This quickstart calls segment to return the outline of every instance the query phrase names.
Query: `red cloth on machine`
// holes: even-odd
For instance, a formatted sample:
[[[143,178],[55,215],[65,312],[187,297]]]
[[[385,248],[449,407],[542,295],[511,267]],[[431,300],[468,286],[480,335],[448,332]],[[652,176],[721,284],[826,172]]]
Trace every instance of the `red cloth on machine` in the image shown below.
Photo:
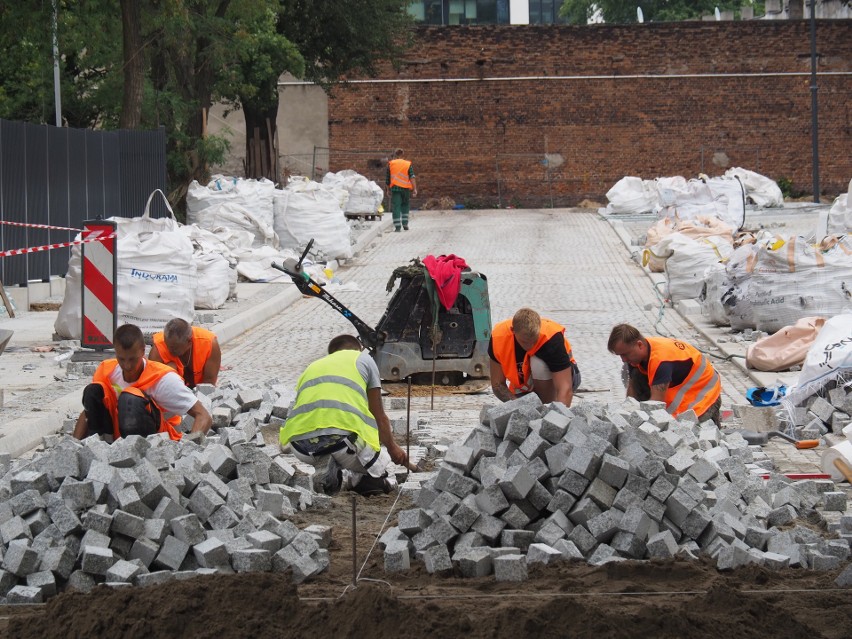
[[[439,300],[446,309],[450,309],[455,302],[460,290],[461,278],[461,272],[469,267],[463,258],[451,254],[437,256],[429,255],[424,258],[423,265],[435,283]]]

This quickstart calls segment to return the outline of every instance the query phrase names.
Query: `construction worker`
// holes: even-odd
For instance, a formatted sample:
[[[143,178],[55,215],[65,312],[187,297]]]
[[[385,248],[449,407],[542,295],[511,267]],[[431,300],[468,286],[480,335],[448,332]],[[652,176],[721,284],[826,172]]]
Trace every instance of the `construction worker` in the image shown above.
[[[627,396],[642,400],[664,401],[668,412],[676,416],[692,409],[702,422],[711,420],[720,425],[721,387],[720,377],[708,359],[694,347],[681,340],[659,337],[645,337],[634,327],[627,324],[619,324],[612,329],[608,342],[608,350],[621,358],[622,362],[629,367]]]
[[[564,334],[565,328],[552,320],[541,318],[537,312],[528,308],[520,308],[512,319],[501,322],[494,326],[488,350],[491,359],[490,374],[492,389],[496,397],[502,401],[508,401],[534,391],[544,403],[558,401],[568,406],[572,404],[574,392],[579,386],[581,378],[579,369],[573,357],[570,343]]]
[[[211,331],[198,327],[190,326],[185,320],[177,318],[169,321],[162,332],[155,333],[149,355],[149,361],[164,363],[174,369],[183,379],[188,388],[194,388],[199,384],[216,384],[221,364],[221,351],[216,337]]]
[[[344,485],[363,495],[389,492],[396,484],[395,479],[387,474],[389,462],[407,465],[408,459],[403,449],[394,441],[389,420],[383,408],[381,396],[381,382],[377,365],[369,354],[361,351],[361,344],[355,336],[343,334],[333,338],[328,345],[328,355],[310,364],[298,380],[296,401],[280,431],[279,439],[282,447],[289,445],[297,459],[315,466],[314,490],[322,489],[328,494],[334,494]]]
[[[79,416],[73,434],[79,440],[93,434],[108,435],[115,439],[132,435],[145,436],[165,431],[173,441],[182,437],[176,429],[183,414],[194,417],[192,432],[207,433],[212,425],[212,417],[173,369],[163,364],[144,359],[145,345],[142,332],[136,325],[126,324],[117,329],[114,336],[116,358],[103,361],[96,370],[92,382],[83,390],[83,409]],[[166,412],[174,416],[167,419]]]
[[[393,159],[389,161],[386,179],[386,183],[390,192],[394,227],[396,232],[409,229],[410,196],[417,196],[417,185],[411,162],[403,158],[403,149],[399,148],[395,150]]]

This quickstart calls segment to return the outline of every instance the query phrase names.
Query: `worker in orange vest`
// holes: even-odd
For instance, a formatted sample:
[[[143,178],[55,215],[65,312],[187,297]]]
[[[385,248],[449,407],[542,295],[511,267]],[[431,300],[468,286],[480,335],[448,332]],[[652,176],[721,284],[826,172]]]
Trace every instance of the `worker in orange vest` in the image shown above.
[[[541,318],[537,312],[528,308],[520,308],[511,319],[496,324],[493,328],[488,350],[491,359],[490,374],[492,389],[497,398],[505,402],[532,392],[536,393],[543,403],[558,401],[570,407],[574,393],[581,381],[579,368],[574,360],[570,343],[565,336],[565,328],[552,320]]]
[[[386,179],[390,194],[394,227],[396,232],[409,229],[410,196],[417,196],[417,185],[411,162],[402,158],[404,149],[398,148],[394,154],[394,159],[389,161]]]
[[[199,384],[216,384],[221,364],[221,350],[216,337],[211,331],[198,327],[191,326],[184,319],[176,318],[169,321],[162,332],[155,333],[149,355],[149,361],[164,363],[174,369],[183,379],[188,388],[194,388]]]
[[[699,350],[682,340],[660,337],[644,337],[639,330],[629,324],[621,324],[613,327],[608,343],[608,350],[619,357],[629,369],[627,396],[642,400],[665,401],[667,411],[675,417],[692,409],[701,422],[713,420],[719,426],[721,401],[721,380],[711,363]]]
[[[83,398],[84,409],[79,416],[73,434],[78,440],[94,434],[108,435],[115,439],[132,435],[146,436],[160,432],[167,433],[172,440],[179,440],[182,434],[177,429],[183,414],[194,417],[192,432],[207,433],[212,425],[212,419],[210,414],[174,370],[164,364],[145,359],[145,345],[142,332],[136,325],[126,324],[117,329],[114,336],[115,358],[103,361],[96,370],[92,382],[84,389]]]

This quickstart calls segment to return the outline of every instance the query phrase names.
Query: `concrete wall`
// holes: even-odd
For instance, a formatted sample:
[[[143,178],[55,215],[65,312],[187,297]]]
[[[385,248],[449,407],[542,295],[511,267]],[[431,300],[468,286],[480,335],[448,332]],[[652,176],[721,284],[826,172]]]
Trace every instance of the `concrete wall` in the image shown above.
[[[736,165],[779,179],[790,178],[795,189],[811,192],[810,43],[807,21],[753,21],[580,27],[538,26],[421,27],[399,73],[387,66],[377,81],[365,80],[336,93],[329,103],[329,141],[334,149],[383,149],[404,146],[418,174],[419,202],[442,195],[470,205],[525,205],[574,204],[587,197],[602,201],[607,190],[625,174],[649,178],[672,175],[720,174]],[[852,21],[821,21],[817,24],[821,191],[832,196],[846,189],[852,170]],[[349,167],[350,157],[332,155],[332,171]]]

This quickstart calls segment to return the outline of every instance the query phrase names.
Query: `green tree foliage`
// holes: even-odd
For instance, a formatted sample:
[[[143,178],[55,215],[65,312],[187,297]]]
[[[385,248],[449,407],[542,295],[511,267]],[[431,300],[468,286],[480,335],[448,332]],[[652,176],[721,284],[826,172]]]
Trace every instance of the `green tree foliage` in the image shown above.
[[[560,14],[573,24],[585,24],[599,12],[604,22],[611,24],[637,23],[637,7],[641,7],[645,22],[661,22],[695,20],[699,19],[704,15],[712,15],[717,7],[721,10],[733,10],[737,13],[744,1],[741,0],[565,0],[560,10]],[[754,3],[756,15],[763,11],[763,2]]]
[[[228,148],[224,140],[205,135],[205,111],[214,103],[224,101],[244,107],[248,126],[272,120],[272,138],[278,106],[278,79],[284,71],[329,86],[348,73],[371,73],[376,62],[396,57],[410,22],[406,0],[349,0],[340,3],[323,0],[56,0],[63,124],[74,127],[114,129],[119,125],[166,129],[170,199],[175,203],[181,202],[192,179],[207,180],[207,165],[220,162]],[[54,124],[54,105],[52,34],[53,8],[51,0],[0,0],[0,118]],[[121,46],[127,33],[130,47]],[[262,126],[264,139],[271,129]]]

